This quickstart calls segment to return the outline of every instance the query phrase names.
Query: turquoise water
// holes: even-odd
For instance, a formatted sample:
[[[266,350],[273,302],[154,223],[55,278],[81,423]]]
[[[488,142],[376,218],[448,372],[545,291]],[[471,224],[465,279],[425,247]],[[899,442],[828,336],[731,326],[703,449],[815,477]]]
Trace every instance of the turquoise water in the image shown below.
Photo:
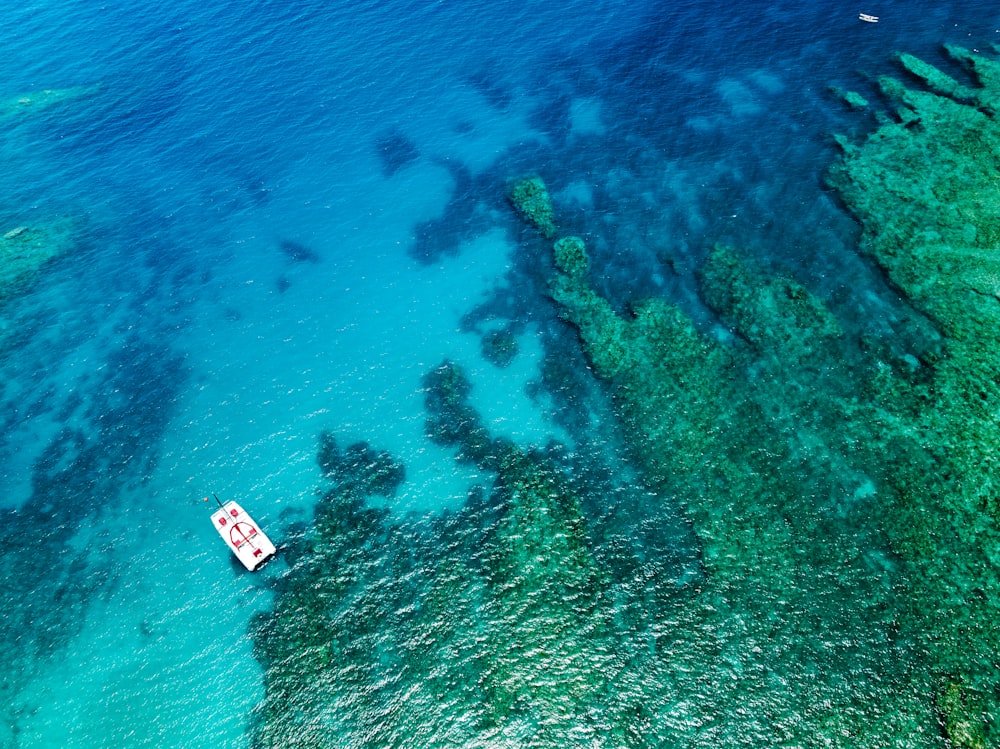
[[[238,571],[208,523],[210,492],[241,501],[282,545],[308,520],[323,485],[315,457],[323,431],[385,449],[405,465],[406,479],[383,505],[397,517],[453,512],[491,473],[427,437],[424,375],[445,359],[461,364],[473,385],[471,400],[492,432],[523,446],[557,444],[616,488],[596,514],[632,503],[640,492],[598,383],[587,381],[573,331],[561,324],[544,288],[547,271],[504,198],[507,181],[529,171],[543,174],[569,230],[590,237],[598,287],[619,306],[648,295],[670,298],[708,330],[714,322],[695,291],[695,274],[711,242],[730,242],[795,275],[857,325],[879,335],[893,332],[895,296],[855,254],[858,229],[820,182],[836,153],[830,132],[863,133],[874,121],[849,112],[828,90],[835,84],[867,94],[899,48],[936,60],[941,42],[987,47],[997,41],[1000,16],[988,3],[881,4],[879,25],[860,24],[855,10],[836,3],[665,4],[606,1],[584,3],[192,3],[43,2],[0,11],[5,50],[0,82],[3,169],[0,232],[72,220],[74,245],[2,307],[0,474],[4,481],[0,712],[0,747],[96,746],[245,747],[264,687],[247,628],[254,614],[269,611],[285,559],[252,577]],[[665,512],[663,533],[674,545],[670,580],[696,574],[694,538],[677,509]],[[483,336],[509,327],[519,346],[511,365],[500,369],[483,356]]]

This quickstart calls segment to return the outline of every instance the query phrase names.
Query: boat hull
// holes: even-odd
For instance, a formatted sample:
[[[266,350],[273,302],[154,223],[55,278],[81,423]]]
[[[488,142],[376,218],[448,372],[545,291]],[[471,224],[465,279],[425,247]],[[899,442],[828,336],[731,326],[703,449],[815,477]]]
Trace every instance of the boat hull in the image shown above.
[[[211,516],[213,525],[219,534],[246,569],[253,571],[274,554],[276,550],[272,542],[243,508],[234,501],[228,501]]]

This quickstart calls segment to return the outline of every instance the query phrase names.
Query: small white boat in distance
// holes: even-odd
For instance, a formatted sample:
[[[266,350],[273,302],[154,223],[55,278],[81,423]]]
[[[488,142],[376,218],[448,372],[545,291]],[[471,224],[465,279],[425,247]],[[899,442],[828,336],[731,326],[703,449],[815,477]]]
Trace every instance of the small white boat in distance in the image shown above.
[[[859,20],[871,23],[877,23],[880,17],[864,13],[859,13]]]
[[[275,554],[275,546],[245,510],[233,500],[223,503],[216,496],[215,498],[221,507],[211,515],[213,525],[234,554],[249,571],[253,571],[266,560]]]

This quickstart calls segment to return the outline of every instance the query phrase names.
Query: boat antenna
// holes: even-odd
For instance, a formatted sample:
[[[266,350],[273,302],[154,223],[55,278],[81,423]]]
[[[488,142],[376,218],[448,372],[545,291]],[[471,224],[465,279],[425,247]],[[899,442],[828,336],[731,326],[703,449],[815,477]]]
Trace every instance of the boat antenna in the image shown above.
[[[224,505],[223,504],[216,494],[213,491],[212,496],[214,497],[220,508],[224,509]]]

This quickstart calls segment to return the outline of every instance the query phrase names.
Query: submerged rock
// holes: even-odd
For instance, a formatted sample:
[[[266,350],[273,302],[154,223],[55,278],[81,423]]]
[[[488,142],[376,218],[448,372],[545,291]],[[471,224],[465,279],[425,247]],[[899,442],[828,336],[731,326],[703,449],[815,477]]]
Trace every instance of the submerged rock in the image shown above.
[[[278,244],[283,255],[291,261],[297,263],[318,263],[321,259],[319,254],[313,249],[301,243],[291,240],[283,240]]]

